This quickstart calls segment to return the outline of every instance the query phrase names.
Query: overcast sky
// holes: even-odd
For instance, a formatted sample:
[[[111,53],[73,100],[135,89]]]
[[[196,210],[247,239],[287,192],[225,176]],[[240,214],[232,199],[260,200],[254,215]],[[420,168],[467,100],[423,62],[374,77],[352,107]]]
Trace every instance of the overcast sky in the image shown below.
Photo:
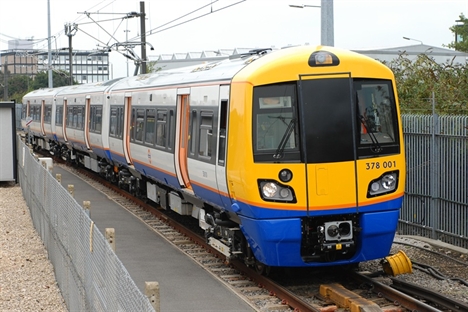
[[[307,44],[320,45],[320,8],[308,7],[301,9],[289,7],[289,4],[321,5],[319,0],[145,0],[146,22],[147,42],[154,46],[154,51],[148,50],[147,55],[166,54],[237,48],[260,48]],[[73,38],[73,49],[90,50],[126,40],[140,40],[140,18],[122,19],[127,12],[140,12],[140,0],[13,0],[1,2],[0,33],[0,50],[8,49],[7,40],[22,39],[32,39],[37,43],[34,48],[47,49],[48,25],[48,3],[50,3],[51,36],[56,39],[52,43],[52,49],[68,48],[68,38],[64,33],[64,24],[77,23],[78,30]],[[460,14],[468,15],[468,0],[334,0],[334,42],[336,47],[348,49],[369,49],[402,46],[423,43],[441,48],[455,40],[449,28],[454,25]],[[126,75],[126,58],[113,51],[111,57],[115,77]],[[134,73],[132,64],[129,73]],[[407,41],[403,37],[415,39]],[[135,50],[140,53],[139,47]]]

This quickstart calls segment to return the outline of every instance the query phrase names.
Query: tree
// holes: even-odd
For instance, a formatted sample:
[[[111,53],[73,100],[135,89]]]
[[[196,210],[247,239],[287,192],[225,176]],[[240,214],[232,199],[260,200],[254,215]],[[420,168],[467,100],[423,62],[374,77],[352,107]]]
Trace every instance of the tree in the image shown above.
[[[18,103],[21,103],[23,97],[28,91],[28,89],[32,80],[28,75],[12,75],[8,70],[7,74],[6,81],[5,80],[4,73],[0,71],[0,81],[1,85],[0,92],[0,99],[4,99],[4,94],[7,89],[8,96],[8,100],[14,100]],[[6,82],[7,86],[4,86]]]
[[[8,87],[9,99],[12,99],[16,101],[16,103],[21,103],[22,101],[23,96],[30,90],[28,90],[31,80],[30,76],[24,75],[14,75],[9,79],[8,80]]]
[[[152,73],[157,72],[163,69],[161,68],[163,67],[158,67],[157,65],[157,61],[151,61],[147,63],[147,73]]]
[[[17,74],[13,75],[9,72],[7,72],[8,94],[8,100],[14,100],[18,103],[21,103],[24,95],[29,92],[37,89],[44,88],[48,88],[48,73],[44,71],[37,74],[34,79],[27,75],[19,75]],[[53,71],[53,86],[57,87],[69,85],[69,79],[68,72],[62,71]],[[6,89],[4,85],[5,82],[4,77],[4,73],[0,70],[0,82],[2,87],[0,89],[0,99],[3,99],[5,90]]]
[[[432,98],[434,97],[437,112],[441,114],[468,114],[468,64],[455,63],[451,61],[442,64],[438,63],[431,57],[425,54],[420,54],[417,59],[413,61],[409,60],[405,54],[401,54],[398,58],[385,64],[394,72],[397,84],[397,89],[402,112],[407,113],[431,113],[432,109]]]
[[[449,44],[444,46],[455,49],[455,50],[464,52],[468,52],[468,20],[464,15],[462,12],[459,17],[459,20],[457,20],[457,24],[449,28],[454,34],[455,41],[454,41]]]
[[[57,87],[69,85],[70,81],[68,72],[58,70],[60,71],[53,71],[52,73],[53,83],[53,87]],[[31,85],[31,90],[34,90],[42,88],[47,88],[48,86],[48,72],[44,71],[37,73],[34,80]]]

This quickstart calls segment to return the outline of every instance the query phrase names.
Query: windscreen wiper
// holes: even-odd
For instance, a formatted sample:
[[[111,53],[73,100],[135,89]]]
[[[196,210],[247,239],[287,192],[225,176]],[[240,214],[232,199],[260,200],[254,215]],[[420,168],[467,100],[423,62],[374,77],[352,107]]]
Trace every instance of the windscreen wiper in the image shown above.
[[[376,137],[372,131],[371,132],[367,124],[365,117],[361,115],[359,115],[360,120],[361,122],[364,126],[371,139],[372,143],[371,150],[376,153],[378,153],[382,151],[382,148],[379,143]]]
[[[277,159],[281,159],[283,157],[284,151],[286,144],[294,129],[295,124],[295,120],[294,118],[287,124],[287,128],[273,156],[273,158]],[[274,118],[278,118],[284,122],[286,125],[285,118],[280,116],[278,117],[271,117]]]

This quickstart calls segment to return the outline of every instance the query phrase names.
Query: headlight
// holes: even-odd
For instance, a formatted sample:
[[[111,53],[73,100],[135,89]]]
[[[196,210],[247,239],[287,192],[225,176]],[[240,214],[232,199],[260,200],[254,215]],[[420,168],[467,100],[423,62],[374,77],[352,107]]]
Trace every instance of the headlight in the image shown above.
[[[394,171],[385,173],[377,179],[371,181],[368,187],[368,191],[367,198],[376,196],[390,193],[394,192],[397,188],[399,171]]]
[[[261,198],[266,201],[290,202],[295,203],[296,200],[293,189],[291,187],[283,185],[276,181],[272,180],[258,180]]]
[[[271,182],[267,182],[269,183],[265,183],[262,188],[262,192],[265,197],[270,198],[274,197],[276,194],[278,189],[277,185]]]
[[[396,183],[396,179],[394,175],[388,174],[390,175],[385,175],[382,179],[382,187],[387,190],[390,190],[395,188]]]

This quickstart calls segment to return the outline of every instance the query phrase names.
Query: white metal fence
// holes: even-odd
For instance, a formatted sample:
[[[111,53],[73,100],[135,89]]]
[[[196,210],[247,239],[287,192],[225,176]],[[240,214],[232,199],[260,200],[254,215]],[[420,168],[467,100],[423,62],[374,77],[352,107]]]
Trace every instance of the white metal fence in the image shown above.
[[[398,233],[400,234],[417,235],[433,238],[464,248],[468,248],[468,116],[441,116],[435,115],[403,115],[404,138],[406,146],[407,174],[407,183],[404,203],[400,218]]]
[[[94,224],[85,211],[59,182],[38,161],[30,152],[29,148],[22,141],[18,139],[18,175],[24,197],[30,210],[33,222],[45,245],[54,268],[56,279],[69,311],[155,311],[148,299],[137,287],[127,271],[110,246],[104,236]]]

